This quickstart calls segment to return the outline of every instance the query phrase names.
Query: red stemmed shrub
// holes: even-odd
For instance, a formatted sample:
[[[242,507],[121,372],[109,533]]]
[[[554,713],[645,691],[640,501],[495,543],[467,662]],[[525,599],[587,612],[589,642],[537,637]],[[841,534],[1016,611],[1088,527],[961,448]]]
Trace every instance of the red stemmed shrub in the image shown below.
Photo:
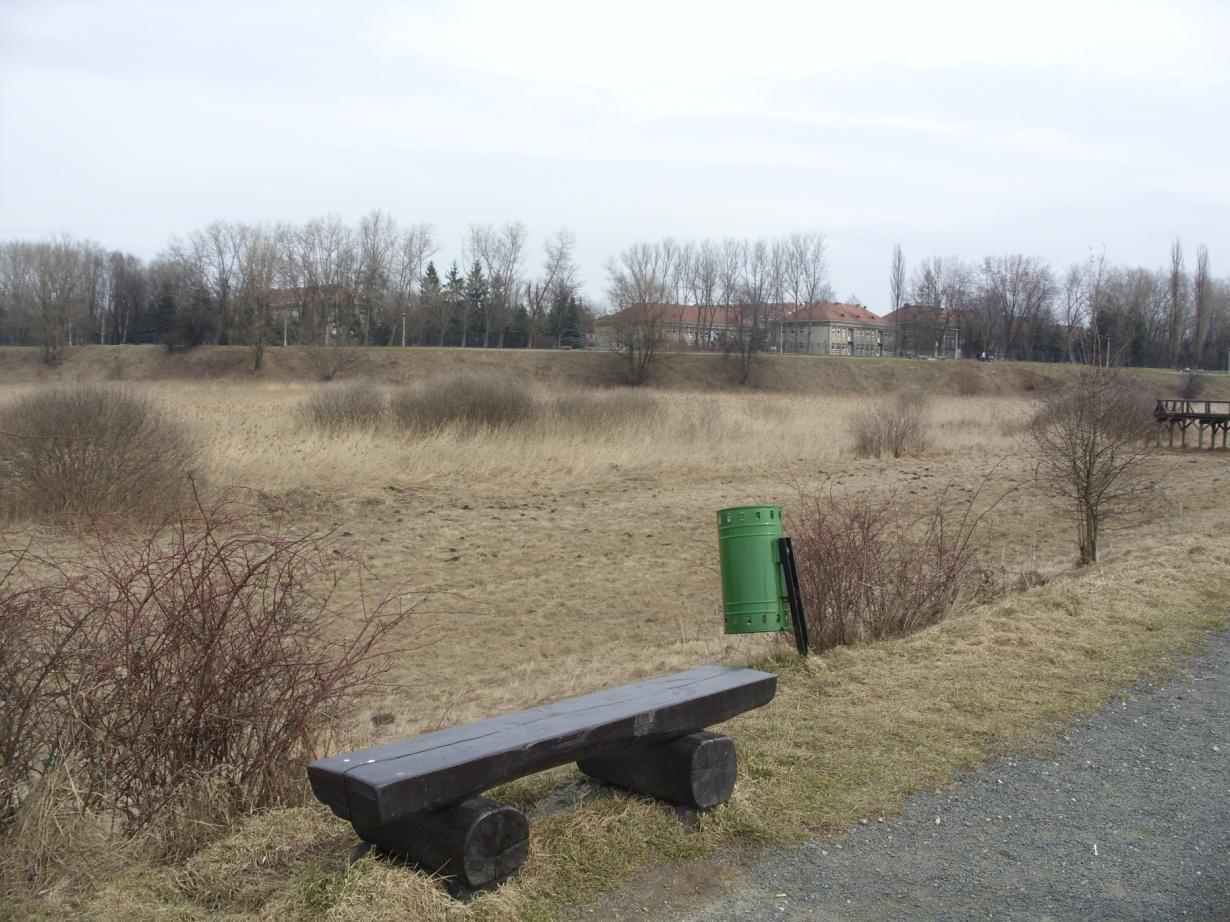
[[[55,772],[68,774],[83,809],[111,817],[122,831],[134,832],[186,812],[208,824],[248,810],[303,798],[306,762],[320,753],[343,716],[381,683],[392,637],[414,608],[399,594],[369,606],[364,602],[354,560],[326,533],[292,534],[258,527],[251,513],[233,504],[207,508],[199,502],[145,538],[97,537],[83,562],[71,563],[9,548],[0,567],[0,680],[7,704],[0,719],[0,822],[14,817],[24,799]],[[356,601],[342,604],[335,589],[348,572],[360,587]]]

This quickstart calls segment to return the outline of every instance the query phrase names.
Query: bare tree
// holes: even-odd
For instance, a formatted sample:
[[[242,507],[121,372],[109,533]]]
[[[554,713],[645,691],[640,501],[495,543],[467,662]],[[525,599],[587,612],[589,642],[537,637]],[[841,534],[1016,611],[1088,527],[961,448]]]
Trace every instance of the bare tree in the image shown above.
[[[524,287],[527,318],[527,348],[534,348],[536,335],[542,328],[548,314],[559,311],[577,291],[577,268],[574,261],[575,237],[567,228],[560,228],[544,245],[544,258],[541,275],[536,279],[526,282]],[[556,324],[556,346],[559,347],[559,324]]]
[[[1198,247],[1196,267],[1192,282],[1195,319],[1195,339],[1192,366],[1197,369],[1203,367],[1208,339],[1212,312],[1211,307],[1211,287],[1210,283],[1207,248],[1203,244]]]
[[[351,285],[355,263],[354,232],[337,217],[333,215],[310,220],[290,238],[291,257],[294,261],[302,288],[304,315],[309,341],[318,341],[326,346],[349,343],[353,319],[354,301]]]
[[[237,264],[236,328],[242,342],[246,343],[252,352],[254,372],[262,368],[263,355],[272,320],[271,311],[271,296],[279,270],[279,266],[283,245],[280,238],[286,231],[259,225],[251,226],[241,225],[236,229],[240,243]]]
[[[213,309],[216,341],[225,344],[229,342],[234,322],[232,301],[236,283],[237,267],[242,246],[241,230],[238,225],[222,221],[214,221],[201,230],[192,231],[187,242],[189,251],[210,294]]]
[[[91,299],[95,297],[95,276],[91,273],[92,248],[67,237],[59,237],[45,243],[14,242],[5,245],[0,264],[0,298],[7,306],[5,311],[19,327],[23,327],[42,349],[44,363],[55,364],[61,358],[63,349],[72,342],[74,323],[80,328],[88,324]]]
[[[1060,295],[1060,321],[1063,327],[1065,348],[1065,359],[1069,362],[1075,362],[1076,344],[1087,318],[1087,284],[1086,267],[1078,263],[1069,266],[1065,273]]]
[[[400,342],[403,347],[407,342],[407,327],[413,317],[415,331],[413,337],[414,342],[424,342],[426,334],[426,316],[419,296],[421,279],[427,262],[436,250],[433,228],[428,224],[420,223],[407,228],[399,237],[393,263],[391,284],[392,290],[392,306],[395,320],[400,319]]]
[[[770,307],[781,300],[782,268],[789,246],[759,238],[753,241],[743,241],[741,245],[741,269],[736,301],[729,309],[731,322],[734,327],[730,349],[737,358],[737,380],[742,385],[750,384],[760,353],[764,350],[769,339]]]
[[[937,358],[944,341],[965,315],[967,327],[970,320],[968,311],[971,287],[970,270],[957,258],[931,257],[916,266],[911,282],[912,300],[920,309],[912,312],[907,329],[914,354],[921,355],[930,349]],[[991,317],[981,332],[983,342],[993,342],[995,333],[995,318]]]
[[[394,318],[390,314],[393,292],[393,278],[400,241],[400,235],[396,220],[379,209],[374,209],[360,219],[356,236],[356,254],[355,281],[360,342],[365,346],[371,344],[373,328],[388,330]]]
[[[1169,357],[1170,365],[1175,368],[1179,366],[1183,337],[1186,325],[1187,291],[1187,282],[1185,273],[1181,241],[1177,237],[1172,244],[1170,254],[1169,289]]]
[[[993,326],[999,330],[1000,351],[1006,355],[1017,357],[1030,357],[1027,336],[1031,329],[1050,320],[1051,304],[1054,291],[1054,281],[1049,267],[1039,258],[1015,254],[1001,257],[987,257],[982,265],[983,307],[997,319]]]
[[[780,288],[785,298],[793,302],[799,308],[805,310],[817,302],[831,299],[832,293],[828,280],[827,241],[821,233],[792,233],[778,247],[778,271],[780,279]],[[807,351],[811,352],[810,338],[812,327],[810,323],[806,325],[808,338]]]
[[[696,324],[694,348],[698,350],[712,348],[716,340],[714,327],[719,306],[720,290],[720,262],[717,248],[712,240],[706,239],[697,244],[688,243],[683,249],[681,255],[681,275],[688,300],[696,311]]]
[[[625,376],[629,384],[640,386],[647,382],[652,365],[665,343],[665,324],[668,299],[677,286],[679,249],[657,244],[640,243],[627,248],[607,264],[609,298],[614,310],[611,320],[616,346],[625,364]]]
[[[528,234],[526,226],[521,221],[507,222],[498,230],[491,224],[471,224],[468,229],[464,248],[467,261],[477,261],[485,272],[490,286],[489,300],[485,316],[484,345],[490,345],[494,338],[498,347],[503,348],[505,334],[521,288],[521,271]]]
[[[1153,421],[1148,402],[1118,370],[1095,365],[1085,366],[1061,388],[1039,401],[1031,426],[1039,475],[1053,496],[1070,505],[1078,534],[1079,564],[1086,565],[1097,561],[1100,537],[1107,523],[1138,508],[1148,489],[1142,475],[1153,448]]]
[[[891,308],[894,319],[894,354],[899,356],[901,352],[900,321],[900,312],[905,303],[906,291],[906,263],[901,244],[895,244],[890,265],[890,294]]]

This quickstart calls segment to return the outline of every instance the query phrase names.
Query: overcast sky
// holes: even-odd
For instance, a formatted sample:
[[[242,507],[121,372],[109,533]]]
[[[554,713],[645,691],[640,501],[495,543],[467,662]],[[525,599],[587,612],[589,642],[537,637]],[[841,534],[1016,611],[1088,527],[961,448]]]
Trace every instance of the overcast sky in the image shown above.
[[[891,245],[900,241],[908,258],[1020,252],[1067,264],[1104,248],[1111,261],[1161,265],[1172,237],[1208,245],[1215,275],[1230,272],[1230,2],[1058,2],[713,2],[357,2],[79,2],[0,0],[0,240],[69,233],[152,258],[169,238],[217,219],[298,221],[330,212],[352,221],[373,207],[434,225],[447,263],[469,222],[522,219],[533,232],[532,269],[543,238],[561,225],[575,231],[588,290],[601,297],[606,256],[639,239],[822,232],[829,238],[832,283],[839,298],[855,294],[884,314]]]

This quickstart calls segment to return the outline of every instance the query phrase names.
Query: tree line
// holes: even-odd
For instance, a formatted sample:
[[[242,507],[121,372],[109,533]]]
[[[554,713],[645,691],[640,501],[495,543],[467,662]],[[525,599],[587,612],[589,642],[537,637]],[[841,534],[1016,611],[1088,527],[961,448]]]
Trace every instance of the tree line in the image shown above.
[[[66,347],[79,344],[161,343],[174,350],[206,344],[249,346],[259,369],[264,348],[270,344],[487,346],[491,347],[580,346],[592,322],[592,311],[582,295],[572,233],[561,228],[545,242],[538,268],[529,271],[528,231],[524,223],[470,224],[452,265],[436,267],[437,238],[430,224],[405,225],[376,209],[352,225],[330,215],[297,225],[216,222],[172,241],[148,264],[130,254],[64,236],[41,242],[13,241],[0,244],[0,344],[40,346],[48,363],[54,363]]]
[[[0,243],[0,344],[39,346],[50,363],[68,346],[89,343],[162,343],[173,350],[209,344],[249,346],[259,367],[264,348],[271,344],[580,347],[594,322],[575,260],[575,237],[565,228],[550,236],[535,260],[523,222],[469,225],[456,259],[437,265],[438,241],[430,224],[404,224],[376,209],[351,225],[331,215],[296,225],[216,222],[173,240],[151,261],[70,237]],[[899,245],[892,254],[887,311],[896,316],[895,352],[907,344],[939,342],[948,326],[957,330],[961,354],[1050,361],[1088,361],[1137,366],[1223,368],[1230,345],[1230,278],[1213,278],[1207,248],[1199,246],[1191,263],[1177,239],[1161,267],[1116,266],[1100,254],[1060,270],[1038,257],[1010,254],[973,261],[931,255],[910,268]],[[755,355],[771,347],[772,306],[832,299],[824,235],[798,232],[778,239],[665,240],[634,244],[607,261],[606,293],[611,310],[624,318],[617,338],[629,357],[631,378],[655,336],[655,304],[688,305],[709,328],[722,311],[726,349],[739,355],[741,380],[749,377]]]
[[[909,272],[901,247],[895,247],[890,267],[891,309],[917,304],[938,309],[932,312],[904,312],[907,323],[959,326],[963,355],[988,353],[1015,359],[1050,361],[1082,361],[1113,365],[1207,369],[1224,368],[1230,348],[1230,277],[1213,278],[1207,248],[1199,245],[1190,268],[1180,239],[1173,241],[1164,266],[1154,267],[1112,265],[1102,253],[1058,270],[1039,258],[1021,255],[989,256],[975,263],[949,257],[926,257]],[[918,339],[933,342],[938,331],[926,331]]]
[[[616,346],[626,357],[625,375],[631,384],[644,384],[656,354],[667,345],[668,304],[695,308],[691,343],[696,350],[719,348],[737,357],[737,378],[742,385],[750,382],[757,357],[771,345],[773,319],[782,304],[808,305],[833,298],[828,276],[826,237],[816,233],[794,233],[781,238],[727,238],[720,240],[681,241],[671,238],[652,243],[636,243],[607,262],[607,295],[614,312],[611,323]]]

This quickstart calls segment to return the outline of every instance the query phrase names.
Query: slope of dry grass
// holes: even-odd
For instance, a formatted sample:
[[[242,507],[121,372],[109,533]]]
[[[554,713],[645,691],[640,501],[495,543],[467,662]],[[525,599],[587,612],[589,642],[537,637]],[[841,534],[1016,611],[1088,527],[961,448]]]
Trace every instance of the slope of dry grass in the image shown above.
[[[912,360],[765,354],[758,362],[753,381],[756,390],[857,396],[911,389],[925,390],[937,395],[1026,395],[1069,373],[1072,367],[1042,363]],[[40,349],[0,346],[0,384],[26,383],[36,379],[67,381],[143,380],[312,382],[319,376],[309,350],[297,347],[266,349],[261,373],[251,372],[251,351],[243,347],[201,347],[182,354],[168,354],[160,346],[88,346],[65,350],[63,362],[51,369],[42,364]],[[343,373],[343,378],[370,377],[389,385],[437,377],[461,370],[502,372],[556,388],[584,386],[607,387],[622,383],[622,367],[616,354],[605,352],[431,348],[357,349],[357,361]],[[744,390],[736,386],[736,362],[726,355],[687,353],[662,354],[649,382],[656,389],[701,391]],[[1176,372],[1150,369],[1133,372],[1161,394],[1178,397],[1182,377]],[[1203,399],[1230,399],[1230,376],[1205,374]]]

